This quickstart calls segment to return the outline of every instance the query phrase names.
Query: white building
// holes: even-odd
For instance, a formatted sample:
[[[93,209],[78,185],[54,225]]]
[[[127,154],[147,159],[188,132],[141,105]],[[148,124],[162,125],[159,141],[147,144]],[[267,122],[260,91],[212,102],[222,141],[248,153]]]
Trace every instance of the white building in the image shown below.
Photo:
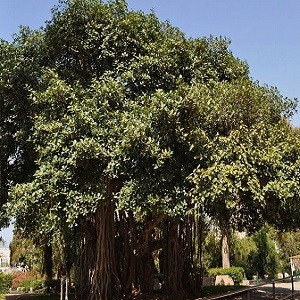
[[[0,248],[0,271],[5,272],[7,272],[9,270],[10,266],[10,249],[8,248]]]

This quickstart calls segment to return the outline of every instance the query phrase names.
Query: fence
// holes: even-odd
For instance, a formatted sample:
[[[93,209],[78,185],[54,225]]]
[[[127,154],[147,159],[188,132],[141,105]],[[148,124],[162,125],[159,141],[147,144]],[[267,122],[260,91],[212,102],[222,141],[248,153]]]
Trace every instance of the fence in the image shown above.
[[[256,290],[258,288],[255,286],[247,288],[245,288],[241,289],[237,291],[231,292],[226,293],[226,294],[214,296],[201,298],[195,299],[198,300],[215,300],[228,299],[232,299],[241,296],[245,296],[247,300],[251,300],[252,298],[252,292]]]
[[[281,279],[273,280],[269,282],[265,283],[261,283],[247,288],[243,288],[239,290],[233,292],[229,292],[225,294],[202,298],[195,299],[198,300],[218,300],[233,299],[238,297],[242,297],[248,300],[254,300],[258,299],[257,292],[254,299],[252,296],[253,292],[259,289],[260,287],[271,286],[271,292],[268,297],[264,297],[264,299],[274,299],[287,300],[291,299],[294,300],[297,295],[300,294],[300,290],[295,291],[295,282],[300,280],[298,275],[295,275],[287,277]],[[283,283],[288,283],[291,282],[290,289],[291,293],[284,293],[284,295],[281,293],[276,293],[276,284]]]

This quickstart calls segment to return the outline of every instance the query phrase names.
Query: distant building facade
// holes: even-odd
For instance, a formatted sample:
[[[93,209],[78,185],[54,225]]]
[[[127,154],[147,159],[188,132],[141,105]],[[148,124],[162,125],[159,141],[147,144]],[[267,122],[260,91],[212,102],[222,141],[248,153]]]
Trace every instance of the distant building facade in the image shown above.
[[[10,249],[8,248],[0,248],[0,271],[5,272],[7,272],[9,270],[10,266]]]

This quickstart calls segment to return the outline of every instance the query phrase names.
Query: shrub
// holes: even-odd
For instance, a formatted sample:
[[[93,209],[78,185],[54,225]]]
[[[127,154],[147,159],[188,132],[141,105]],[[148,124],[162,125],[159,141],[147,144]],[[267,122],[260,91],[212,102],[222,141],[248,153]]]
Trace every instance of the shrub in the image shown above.
[[[231,267],[229,268],[212,268],[208,270],[208,272],[209,276],[213,278],[215,281],[216,276],[219,275],[229,275],[233,280],[235,285],[237,285],[241,283],[244,278],[244,269],[240,267]]]
[[[6,274],[0,273],[0,294],[4,294],[7,293],[12,284],[12,275],[10,274]]]
[[[47,287],[46,288],[46,284],[45,280],[39,279],[40,280],[36,280],[32,281],[32,285],[33,291],[41,293],[44,293],[45,292]]]
[[[19,287],[21,287],[23,292],[24,291],[27,292],[31,290],[35,292],[42,293],[43,293],[46,291],[46,287],[45,280],[39,279],[30,279],[32,280],[23,281],[20,285]]]
[[[12,288],[14,289],[18,289],[16,288],[21,287],[22,283],[28,281],[32,280],[36,280],[38,277],[38,273],[33,271],[24,272],[22,271],[16,271],[12,273],[13,277],[12,282]]]
[[[18,287],[20,291],[21,290],[23,292],[29,292],[30,290],[31,284],[31,280],[26,280],[22,282],[21,282]]]

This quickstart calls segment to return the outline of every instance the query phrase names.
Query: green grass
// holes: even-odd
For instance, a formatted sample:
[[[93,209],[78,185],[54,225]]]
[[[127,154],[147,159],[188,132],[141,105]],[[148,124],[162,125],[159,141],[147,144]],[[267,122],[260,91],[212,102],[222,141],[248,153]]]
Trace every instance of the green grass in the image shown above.
[[[202,298],[204,296],[208,296],[220,294],[224,293],[238,290],[242,288],[244,288],[244,286],[238,286],[240,285],[231,286],[219,285],[217,286],[210,286],[204,287],[202,292],[201,294]]]

